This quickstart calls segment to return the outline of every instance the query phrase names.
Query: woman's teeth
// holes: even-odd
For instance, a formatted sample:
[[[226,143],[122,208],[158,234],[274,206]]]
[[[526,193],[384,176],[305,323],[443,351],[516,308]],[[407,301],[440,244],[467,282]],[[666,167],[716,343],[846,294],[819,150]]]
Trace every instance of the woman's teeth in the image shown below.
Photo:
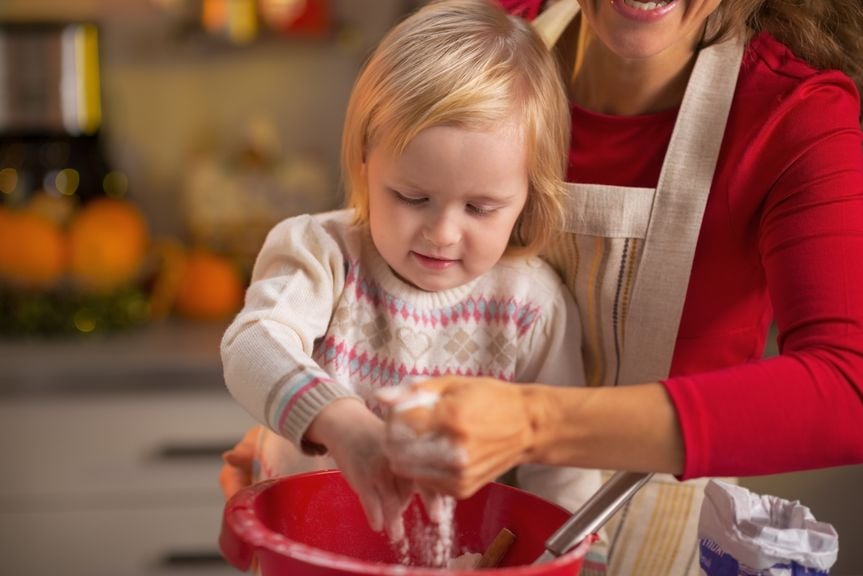
[[[625,4],[633,8],[646,11],[661,7],[666,5],[672,0],[662,0],[658,2],[642,2],[638,0],[624,0]]]

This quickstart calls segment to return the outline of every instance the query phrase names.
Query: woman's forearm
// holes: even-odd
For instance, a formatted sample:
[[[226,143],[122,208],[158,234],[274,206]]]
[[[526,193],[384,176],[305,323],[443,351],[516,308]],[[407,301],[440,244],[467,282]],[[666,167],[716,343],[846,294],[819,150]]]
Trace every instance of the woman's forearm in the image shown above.
[[[617,388],[596,388],[517,384],[482,377],[444,376],[419,383],[407,390],[380,397],[382,401],[394,407],[409,402],[421,390],[438,398],[433,404],[389,411],[387,440],[391,466],[397,474],[417,480],[427,488],[464,499],[514,466],[527,463],[632,471],[678,473],[683,469],[683,448],[675,411],[662,385],[657,383]]]
[[[579,467],[679,474],[683,470],[684,450],[676,412],[663,386],[657,383],[615,388],[564,388],[540,385],[522,386],[534,433],[532,443],[526,461],[555,465],[570,465]]]

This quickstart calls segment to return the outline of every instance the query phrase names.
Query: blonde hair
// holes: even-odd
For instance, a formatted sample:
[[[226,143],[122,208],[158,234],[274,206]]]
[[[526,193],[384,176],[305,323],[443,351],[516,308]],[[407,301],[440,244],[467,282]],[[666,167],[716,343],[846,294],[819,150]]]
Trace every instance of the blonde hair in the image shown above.
[[[363,169],[365,154],[374,146],[382,145],[398,156],[423,129],[444,125],[479,131],[512,123],[519,127],[526,143],[529,189],[528,198],[511,236],[509,252],[538,253],[559,229],[563,219],[563,180],[567,164],[570,126],[567,98],[554,58],[527,22],[509,15],[490,0],[443,0],[423,6],[388,33],[363,67],[354,86],[347,110],[342,141],[341,159],[349,205],[356,210],[358,223],[367,223],[369,200]]]
[[[722,0],[711,20],[712,29],[709,34],[709,43],[731,36],[743,36],[764,31],[769,32],[798,56],[815,68],[840,70],[853,79],[859,91],[863,94],[863,2],[859,0],[775,0]]]

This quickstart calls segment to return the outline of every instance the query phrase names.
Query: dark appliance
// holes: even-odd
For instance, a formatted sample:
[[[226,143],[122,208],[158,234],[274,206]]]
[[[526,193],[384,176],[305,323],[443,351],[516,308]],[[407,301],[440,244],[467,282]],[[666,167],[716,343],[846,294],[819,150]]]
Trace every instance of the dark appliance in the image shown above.
[[[103,150],[101,132],[102,116],[98,27],[92,23],[56,22],[0,22],[0,204],[21,205],[36,191],[75,196],[82,200],[104,194],[104,180],[110,169]]]

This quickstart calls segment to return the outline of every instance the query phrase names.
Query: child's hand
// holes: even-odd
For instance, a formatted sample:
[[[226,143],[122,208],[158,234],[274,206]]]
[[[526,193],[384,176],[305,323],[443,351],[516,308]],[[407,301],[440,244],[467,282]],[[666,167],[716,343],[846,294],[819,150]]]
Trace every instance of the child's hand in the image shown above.
[[[241,489],[251,485],[252,481],[254,456],[258,436],[261,430],[260,426],[253,426],[233,448],[222,455],[224,463],[220,472],[219,483],[226,501]]]
[[[385,529],[391,538],[400,539],[404,533],[402,514],[410,501],[414,486],[411,480],[397,476],[391,471],[388,459],[384,451],[384,423],[360,402],[353,399],[342,399],[334,402],[325,408],[314,420],[307,433],[308,438],[327,447],[331,455],[351,487],[357,494],[364,508],[370,526],[377,531]]]

